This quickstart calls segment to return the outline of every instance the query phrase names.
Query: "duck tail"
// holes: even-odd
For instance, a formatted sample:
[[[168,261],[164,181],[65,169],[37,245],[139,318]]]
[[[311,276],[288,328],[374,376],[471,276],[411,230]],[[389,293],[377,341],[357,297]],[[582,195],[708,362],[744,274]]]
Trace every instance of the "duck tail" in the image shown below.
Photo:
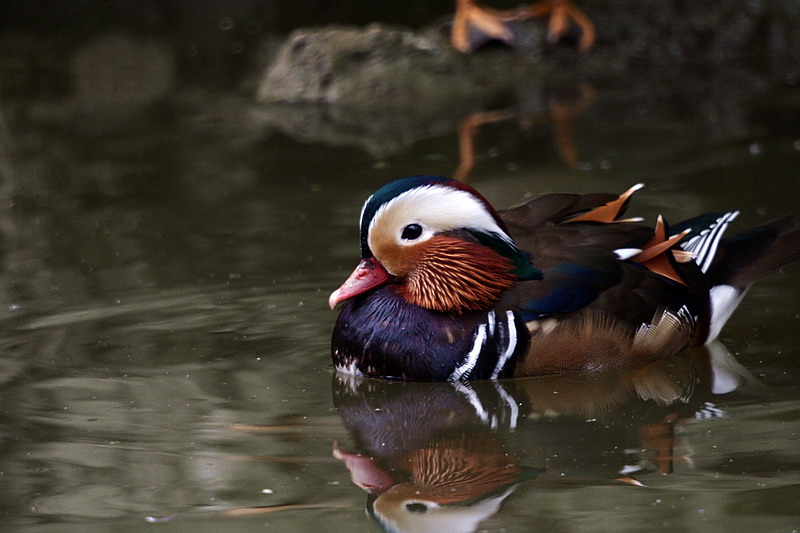
[[[758,279],[800,258],[800,228],[795,223],[792,216],[786,216],[763,225],[756,227],[722,241],[720,247],[707,273],[712,286],[724,284],[744,289]]]
[[[711,303],[711,321],[709,334],[706,343],[714,340],[752,283],[758,279],[800,258],[800,229],[791,216],[786,216],[761,226],[756,227],[719,242],[713,254],[705,258],[705,271],[709,282]]]

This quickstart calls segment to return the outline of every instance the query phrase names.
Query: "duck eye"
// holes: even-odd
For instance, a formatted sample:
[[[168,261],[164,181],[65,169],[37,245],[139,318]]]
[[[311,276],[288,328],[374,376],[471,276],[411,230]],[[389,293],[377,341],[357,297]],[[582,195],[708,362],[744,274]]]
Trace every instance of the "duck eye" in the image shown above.
[[[401,235],[402,239],[409,240],[414,240],[418,238],[422,233],[422,227],[418,224],[413,223],[404,227]]]
[[[406,503],[406,508],[409,512],[416,513],[423,513],[427,512],[428,508],[425,504],[414,502],[410,503]]]

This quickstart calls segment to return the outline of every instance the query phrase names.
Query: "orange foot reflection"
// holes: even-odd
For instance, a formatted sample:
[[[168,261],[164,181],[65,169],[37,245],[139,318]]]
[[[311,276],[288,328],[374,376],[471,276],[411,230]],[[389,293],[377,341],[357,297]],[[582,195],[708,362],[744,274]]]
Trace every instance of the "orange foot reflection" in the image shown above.
[[[575,169],[580,168],[580,163],[572,126],[572,119],[581,113],[595,98],[594,88],[587,84],[580,84],[580,95],[576,103],[570,104],[554,101],[550,103],[548,111],[539,115],[528,115],[520,118],[521,129],[528,130],[537,124],[546,123],[552,123],[556,144],[562,159],[569,168]],[[459,164],[453,174],[454,179],[461,181],[466,181],[470,175],[475,165],[475,136],[482,125],[506,121],[514,118],[513,112],[507,108],[503,110],[487,111],[473,113],[462,119],[458,127],[459,147]]]
[[[590,49],[596,38],[596,30],[590,19],[569,0],[544,0],[535,4],[514,10],[500,11],[478,5],[474,0],[456,0],[456,9],[451,36],[452,45],[461,52],[470,53],[486,42],[496,40],[511,45],[515,37],[508,24],[513,21],[528,19],[550,14],[548,26],[548,40],[553,44],[566,34],[571,20],[579,27],[581,34],[578,45],[581,51]]]
[[[514,115],[508,110],[498,110],[500,111],[479,112],[473,113],[462,119],[458,127],[459,149],[459,164],[453,175],[454,179],[465,182],[473,170],[475,163],[475,136],[482,125],[486,124],[499,122],[511,119]]]
[[[669,474],[673,472],[673,465],[675,460],[691,463],[689,456],[675,456],[674,452],[676,439],[675,434],[675,425],[678,421],[678,414],[669,414],[659,423],[645,425],[642,429],[642,434],[644,447],[655,451],[655,454],[648,459],[657,467],[659,472],[664,475]]]

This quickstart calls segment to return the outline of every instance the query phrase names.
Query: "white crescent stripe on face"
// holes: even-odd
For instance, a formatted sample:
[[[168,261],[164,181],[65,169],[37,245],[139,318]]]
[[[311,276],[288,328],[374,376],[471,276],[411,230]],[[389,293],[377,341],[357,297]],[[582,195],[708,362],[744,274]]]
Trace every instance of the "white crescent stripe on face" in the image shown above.
[[[362,206],[361,211],[359,217],[359,228],[361,228],[363,224],[363,219],[366,208],[369,203],[372,199],[374,195],[370,195],[367,199]]]
[[[463,228],[479,230],[486,233],[492,233],[512,245],[512,240],[501,228],[482,202],[467,191],[439,185],[429,185],[412,189],[397,196],[378,208],[369,226],[368,237],[369,245],[373,247],[372,234],[374,228],[379,227],[383,231],[393,235],[399,244],[415,244],[428,239],[437,233]],[[423,234],[412,242],[406,243],[401,241],[400,236],[403,228],[413,222],[423,227]]]

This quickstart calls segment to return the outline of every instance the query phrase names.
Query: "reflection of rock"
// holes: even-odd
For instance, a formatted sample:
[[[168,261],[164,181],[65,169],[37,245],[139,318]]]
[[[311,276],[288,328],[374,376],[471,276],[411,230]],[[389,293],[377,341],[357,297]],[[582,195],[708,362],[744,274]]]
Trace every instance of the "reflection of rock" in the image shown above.
[[[174,61],[169,47],[156,41],[136,39],[125,34],[110,34],[97,38],[76,52],[72,62],[74,77],[75,96],[81,107],[93,110],[97,108],[115,108],[151,103],[165,96],[173,86],[175,75]]]
[[[290,106],[270,106],[264,108],[261,117],[264,121],[298,142],[340,147],[358,147],[375,156],[383,156],[401,151],[424,139],[447,134],[455,129],[462,112],[459,108],[443,109],[426,113],[400,112],[380,108],[366,109],[358,107],[313,105],[294,105]]]

